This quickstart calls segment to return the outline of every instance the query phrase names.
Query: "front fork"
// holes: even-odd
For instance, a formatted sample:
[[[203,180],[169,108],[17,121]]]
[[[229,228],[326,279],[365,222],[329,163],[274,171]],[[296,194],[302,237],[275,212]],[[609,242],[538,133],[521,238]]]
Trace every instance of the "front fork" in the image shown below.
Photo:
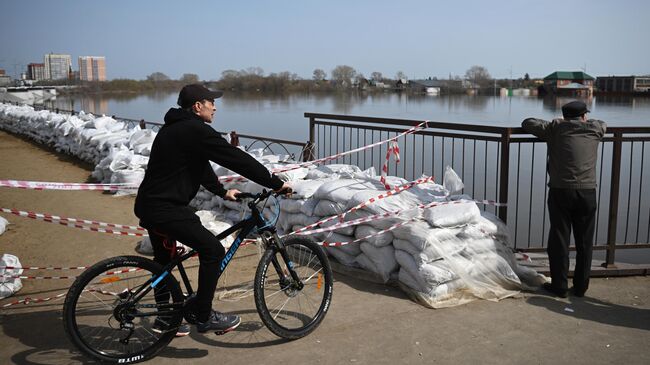
[[[295,289],[299,290],[303,289],[304,285],[295,271],[293,262],[286,251],[286,248],[277,234],[278,233],[265,231],[260,235],[263,241],[266,249],[270,249],[279,252],[286,265],[289,275],[287,276],[281,266],[276,255],[271,256],[271,261],[280,279],[281,288],[286,289]]]

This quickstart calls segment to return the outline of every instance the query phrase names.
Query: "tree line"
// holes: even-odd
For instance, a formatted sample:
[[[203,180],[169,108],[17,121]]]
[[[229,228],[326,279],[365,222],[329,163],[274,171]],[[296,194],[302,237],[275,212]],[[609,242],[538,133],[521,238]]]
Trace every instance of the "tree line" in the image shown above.
[[[251,67],[240,70],[229,69],[222,72],[220,79],[207,82],[210,86],[225,90],[240,92],[261,92],[268,93],[329,91],[363,89],[367,91],[393,89],[404,89],[409,77],[402,71],[397,72],[393,77],[386,77],[381,71],[374,71],[367,76],[348,65],[338,65],[328,73],[320,68],[314,69],[311,79],[300,78],[297,74],[287,71],[276,73],[265,74],[261,67]],[[138,92],[161,90],[177,90],[187,84],[201,82],[197,74],[185,73],[180,78],[175,80],[161,72],[153,72],[143,80],[123,79],[116,79],[100,82],[69,80],[64,84],[78,86],[79,91],[86,92],[121,92],[125,91]],[[449,75],[447,79],[427,78],[431,80],[449,81],[448,85],[457,85],[458,90],[465,88],[489,89],[497,87],[531,87],[535,85],[527,73],[522,77],[516,80],[504,79],[493,79],[485,67],[476,65],[469,68],[463,77]],[[39,85],[47,85],[49,82],[40,82]]]

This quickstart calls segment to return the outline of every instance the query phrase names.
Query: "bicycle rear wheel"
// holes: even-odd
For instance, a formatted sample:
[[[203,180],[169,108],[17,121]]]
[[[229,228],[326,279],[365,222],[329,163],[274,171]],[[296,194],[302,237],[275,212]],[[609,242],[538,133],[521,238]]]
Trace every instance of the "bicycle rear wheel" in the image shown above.
[[[80,275],[68,291],[63,310],[64,328],[68,337],[77,348],[86,355],[103,362],[126,363],[140,362],[152,357],[173,339],[182,320],[182,306],[184,297],[177,282],[171,274],[166,275],[156,286],[156,290],[151,290],[139,300],[132,301],[134,294],[141,288],[152,285],[148,280],[154,277],[158,278],[163,272],[161,266],[146,258],[135,256],[123,256],[108,259],[95,264]],[[157,331],[153,330],[153,323],[157,323]]]
[[[254,285],[254,294],[256,307],[262,320],[269,330],[278,336],[289,339],[297,339],[305,336],[317,328],[327,313],[332,296],[333,284],[332,272],[327,257],[322,250],[316,243],[305,237],[291,237],[283,241],[286,252],[291,261],[286,263],[276,246],[266,250],[257,268]],[[300,279],[300,283],[296,282],[290,274],[289,268],[293,269]]]

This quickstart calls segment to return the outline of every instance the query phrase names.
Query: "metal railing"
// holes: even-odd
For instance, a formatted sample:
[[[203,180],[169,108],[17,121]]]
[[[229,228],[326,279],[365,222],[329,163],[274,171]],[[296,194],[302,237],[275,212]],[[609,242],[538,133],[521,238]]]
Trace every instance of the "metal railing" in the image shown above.
[[[522,251],[545,251],[549,223],[546,201],[547,197],[546,144],[535,137],[530,137],[521,127],[513,128],[451,123],[429,122],[427,129],[399,139],[401,163],[389,162],[388,173],[412,180],[423,174],[436,176],[436,181],[441,184],[446,165],[451,166],[462,179],[465,185],[463,192],[477,199],[494,200],[509,204],[504,207],[484,206],[483,209],[499,216],[509,227],[514,247]],[[594,250],[607,250],[606,264],[612,266],[616,249],[639,248],[650,248],[650,184],[644,184],[650,167],[650,148],[645,147],[650,140],[650,127],[609,127],[600,147],[597,166],[598,194],[597,226]],[[309,134],[317,158],[359,147],[394,136],[410,127],[419,124],[423,120],[411,120],[305,113],[305,117],[309,119]],[[331,163],[349,163],[357,165],[363,169],[383,166],[387,147],[383,145]]]

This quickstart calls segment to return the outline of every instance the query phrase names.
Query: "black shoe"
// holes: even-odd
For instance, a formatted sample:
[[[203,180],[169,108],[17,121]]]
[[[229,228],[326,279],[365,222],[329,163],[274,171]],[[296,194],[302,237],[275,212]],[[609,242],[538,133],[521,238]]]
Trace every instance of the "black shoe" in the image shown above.
[[[198,332],[202,333],[210,331],[214,331],[218,335],[224,334],[233,330],[238,327],[241,322],[241,318],[236,315],[231,315],[222,313],[212,310],[210,316],[206,322],[198,322],[196,324]]]
[[[175,337],[181,337],[189,335],[190,331],[190,325],[181,323],[177,328],[171,328],[167,322],[165,318],[157,317],[152,327],[152,331],[156,333],[160,333],[167,332],[172,330],[176,330]]]
[[[547,282],[542,285],[542,288],[548,292],[549,292],[557,296],[562,298],[566,298],[567,296],[567,290],[565,290],[559,289],[555,287],[550,283]]]

